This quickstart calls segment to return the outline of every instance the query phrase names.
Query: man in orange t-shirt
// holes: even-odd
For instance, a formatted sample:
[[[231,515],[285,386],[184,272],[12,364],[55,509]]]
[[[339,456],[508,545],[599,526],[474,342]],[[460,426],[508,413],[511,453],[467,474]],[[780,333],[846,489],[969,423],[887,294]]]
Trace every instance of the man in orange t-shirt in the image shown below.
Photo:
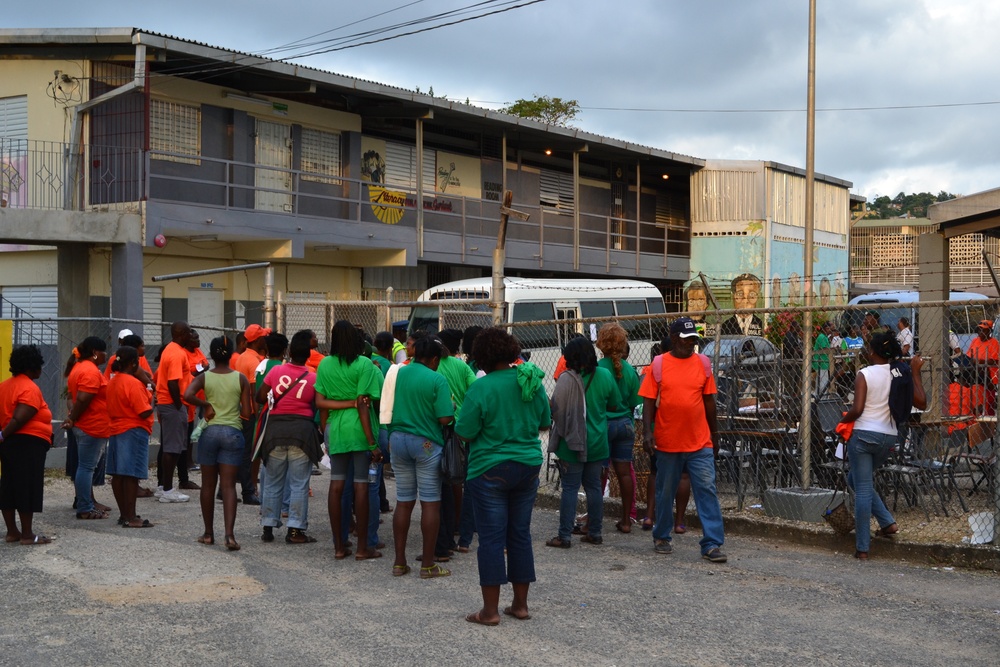
[[[984,396],[983,415],[996,415],[996,392],[998,372],[998,365],[1000,365],[1000,343],[992,335],[993,322],[989,320],[982,320],[977,327],[978,336],[970,344],[967,351],[968,357],[973,361],[976,374],[975,384],[982,385]]]
[[[161,503],[187,502],[189,497],[173,488],[173,475],[182,454],[188,447],[188,406],[182,402],[182,394],[192,380],[187,352],[185,347],[190,337],[190,328],[185,321],[176,321],[171,326],[171,343],[164,347],[156,373],[156,412],[160,424],[161,462],[159,469],[159,478],[162,491],[157,491]]]
[[[694,351],[700,336],[691,318],[682,317],[670,323],[671,350],[655,359],[648,368],[638,393],[644,398],[643,410],[644,444],[649,456],[656,456],[656,515],[653,533],[655,552],[663,554],[672,553],[671,536],[674,521],[672,505],[682,473],[688,472],[703,533],[700,543],[702,558],[718,563],[726,562],[727,557],[721,550],[724,540],[723,522],[715,484],[715,458],[718,448],[715,394],[716,387],[709,360]]]
[[[244,334],[246,341],[246,348],[232,368],[246,376],[252,388],[256,381],[256,369],[266,356],[266,344],[265,337],[272,333],[272,329],[263,327],[258,324],[250,324]],[[253,450],[256,418],[242,421],[245,448],[243,461],[239,473],[238,479],[241,486],[243,502],[248,505],[260,505],[260,500],[256,486],[256,481],[251,471],[252,465],[251,459]]]

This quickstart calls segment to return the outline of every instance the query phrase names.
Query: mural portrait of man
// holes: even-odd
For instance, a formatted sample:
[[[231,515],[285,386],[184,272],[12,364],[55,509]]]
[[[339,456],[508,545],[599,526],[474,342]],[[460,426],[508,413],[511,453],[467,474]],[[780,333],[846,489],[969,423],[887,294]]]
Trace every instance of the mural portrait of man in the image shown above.
[[[762,282],[760,278],[750,273],[744,273],[733,279],[731,283],[731,290],[734,309],[745,309],[756,308],[761,292]],[[721,335],[750,335],[759,336],[763,335],[763,323],[760,318],[752,314],[739,314],[731,317],[722,324]]]
[[[705,311],[707,311],[709,306],[709,302],[705,287],[701,282],[692,282],[685,290],[685,310],[691,313],[690,317],[694,322],[701,336],[706,337],[714,336],[715,332],[715,325],[709,324],[705,321]]]

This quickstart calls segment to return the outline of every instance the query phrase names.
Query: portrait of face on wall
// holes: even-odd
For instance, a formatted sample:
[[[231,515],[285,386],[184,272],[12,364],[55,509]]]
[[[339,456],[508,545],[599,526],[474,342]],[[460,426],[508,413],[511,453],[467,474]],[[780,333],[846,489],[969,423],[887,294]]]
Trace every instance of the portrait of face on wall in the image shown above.
[[[762,280],[753,274],[745,273],[733,279],[731,283],[731,289],[733,308],[738,309],[749,309],[758,307],[758,300],[761,294]],[[722,335],[750,335],[759,336],[763,334],[763,321],[755,314],[739,314],[731,317],[722,323]]]
[[[699,283],[694,283],[689,285],[685,292],[686,305],[685,309],[690,312],[699,314],[692,315],[693,320],[699,321],[704,319],[703,311],[708,310],[708,299],[703,285]]]
[[[831,304],[832,288],[831,282],[827,277],[823,277],[820,283],[819,296],[820,306],[828,306]]]

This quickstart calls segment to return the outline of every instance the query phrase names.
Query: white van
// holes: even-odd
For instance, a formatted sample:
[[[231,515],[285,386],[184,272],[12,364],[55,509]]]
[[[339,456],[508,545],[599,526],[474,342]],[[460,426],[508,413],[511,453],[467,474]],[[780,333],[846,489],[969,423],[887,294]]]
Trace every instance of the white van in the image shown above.
[[[638,367],[648,364],[651,344],[660,340],[663,334],[665,306],[660,291],[652,284],[634,280],[505,278],[506,322],[547,322],[513,329],[523,349],[531,351],[531,360],[542,368],[549,378],[571,333],[581,333],[594,340],[602,322],[586,325],[568,321],[584,318],[609,318],[627,315],[651,315],[649,319],[624,320],[620,322],[630,336],[630,362]],[[421,294],[417,301],[429,303],[414,307],[410,315],[409,331],[424,330],[432,332],[448,327],[463,329],[471,325],[488,326],[492,325],[492,315],[488,305],[492,288],[492,278],[485,277],[451,282],[436,286]],[[446,301],[447,304],[431,304],[435,301]]]
[[[851,299],[848,305],[870,305],[872,309],[880,314],[880,324],[889,326],[892,331],[896,333],[899,319],[905,317],[910,321],[915,341],[919,342],[919,310],[914,306],[920,302],[920,293],[916,291],[893,290],[868,293]],[[961,349],[965,351],[976,334],[976,328],[979,322],[985,319],[993,320],[995,314],[989,304],[977,304],[973,302],[989,300],[986,295],[972,292],[953,292],[949,293],[949,301],[965,301],[971,303],[951,306],[950,319],[950,328],[958,338]],[[851,323],[859,326],[864,317],[865,311],[849,311],[844,313],[841,323],[841,329],[846,330]]]

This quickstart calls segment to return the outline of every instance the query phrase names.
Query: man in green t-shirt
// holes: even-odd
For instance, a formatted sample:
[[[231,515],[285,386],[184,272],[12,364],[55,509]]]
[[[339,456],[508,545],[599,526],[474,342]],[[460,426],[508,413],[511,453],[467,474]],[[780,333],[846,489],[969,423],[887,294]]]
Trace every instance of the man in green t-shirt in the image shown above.
[[[813,347],[812,369],[815,375],[815,389],[818,394],[823,394],[829,386],[831,379],[830,369],[832,352],[830,342],[830,337],[833,331],[833,322],[827,321],[822,325]]]

